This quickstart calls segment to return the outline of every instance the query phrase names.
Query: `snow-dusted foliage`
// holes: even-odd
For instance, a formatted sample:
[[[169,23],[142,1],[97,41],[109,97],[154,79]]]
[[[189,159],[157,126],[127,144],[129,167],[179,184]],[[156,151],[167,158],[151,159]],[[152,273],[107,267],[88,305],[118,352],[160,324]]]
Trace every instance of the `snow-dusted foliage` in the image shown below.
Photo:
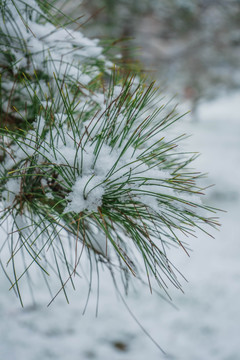
[[[214,220],[207,218],[207,211],[214,211],[202,205],[198,196],[203,192],[198,183],[199,175],[187,167],[195,156],[176,152],[176,143],[181,137],[175,139],[168,136],[168,127],[178,120],[174,110],[167,111],[154,84],[146,85],[142,79],[122,75],[104,55],[105,51],[96,40],[87,39],[81,32],[69,29],[56,23],[57,19],[46,15],[45,2],[15,0],[1,3],[2,20],[1,25],[1,116],[3,125],[1,129],[1,195],[3,206],[1,217],[2,221],[8,220],[11,226],[9,233],[9,261],[13,263],[12,285],[20,296],[20,281],[31,272],[31,264],[37,265],[44,277],[56,273],[64,290],[66,284],[78,270],[83,248],[97,261],[104,262],[110,267],[118,264],[122,272],[140,277],[139,259],[145,267],[147,276],[153,275],[161,286],[165,287],[164,273],[178,288],[180,286],[166,252],[170,242],[183,248],[180,235],[194,234],[194,228],[207,224],[215,225]],[[24,269],[19,266],[18,257],[23,258]]]

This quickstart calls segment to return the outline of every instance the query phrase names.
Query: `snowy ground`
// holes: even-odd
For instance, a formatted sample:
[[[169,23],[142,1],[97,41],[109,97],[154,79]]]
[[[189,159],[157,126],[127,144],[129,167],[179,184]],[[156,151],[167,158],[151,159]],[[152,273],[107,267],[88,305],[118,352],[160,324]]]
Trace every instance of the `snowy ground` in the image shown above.
[[[169,356],[164,355],[149,339],[136,322],[116,294],[107,273],[102,274],[100,281],[100,291],[99,316],[95,318],[96,296],[92,296],[84,317],[82,313],[86,299],[81,287],[74,293],[70,294],[71,302],[68,306],[61,295],[50,307],[46,309],[47,295],[39,289],[38,298],[40,306],[21,309],[12,292],[7,292],[9,285],[4,275],[0,272],[0,360],[45,360],[56,359],[83,360],[87,359],[106,360],[154,360],[161,359],[184,360],[240,360],[240,310],[239,306],[240,290],[240,133],[240,93],[200,105],[198,111],[199,122],[194,123],[187,120],[180,124],[181,131],[193,134],[188,140],[188,148],[203,153],[196,163],[196,167],[210,174],[208,179],[217,186],[208,190],[208,203],[228,211],[220,214],[222,226],[220,232],[214,231],[215,240],[199,233],[199,238],[191,240],[192,253],[190,259],[184,253],[172,251],[172,258],[189,282],[182,285],[186,294],[170,290],[173,300],[173,304],[177,306],[177,310],[156,295],[150,295],[148,289],[143,288],[139,291],[131,291],[126,301],[140,323],[165,351]]]

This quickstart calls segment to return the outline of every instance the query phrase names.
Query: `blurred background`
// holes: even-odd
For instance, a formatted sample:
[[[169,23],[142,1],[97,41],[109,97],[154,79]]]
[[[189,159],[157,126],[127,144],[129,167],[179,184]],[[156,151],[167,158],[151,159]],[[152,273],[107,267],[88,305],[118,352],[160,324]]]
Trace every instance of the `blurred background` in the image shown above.
[[[83,0],[78,9],[86,16],[81,20],[84,24],[84,32],[91,37],[97,37],[110,43],[116,43],[122,55],[122,62],[140,62],[145,70],[164,87],[175,95],[177,93],[180,100],[190,100],[191,108],[195,111],[199,101],[212,98],[239,88],[240,82],[239,60],[240,56],[240,0],[142,0],[138,1],[132,0]],[[63,1],[63,9],[72,14],[72,9]],[[74,3],[74,14],[76,17],[76,3]]]
[[[31,298],[23,311],[12,292],[6,294],[7,280],[0,272],[0,360],[90,359],[103,360],[153,360],[162,359],[185,360],[240,360],[240,354],[240,193],[240,0],[139,0],[84,0],[80,2],[57,1],[55,6],[61,6],[62,10],[75,17],[81,16],[82,30],[87,36],[100,38],[104,44],[114,44],[122,56],[119,60],[126,67],[135,66],[144,70],[148,76],[156,80],[167,97],[175,96],[174,101],[179,103],[179,112],[191,111],[171,131],[178,133],[187,133],[192,135],[184,144],[185,151],[198,151],[202,154],[195,162],[195,167],[208,175],[208,179],[203,180],[205,185],[216,184],[206,191],[206,203],[224,210],[220,214],[221,230],[212,232],[215,239],[199,232],[197,239],[188,239],[192,251],[189,259],[184,252],[171,250],[170,258],[188,281],[182,280],[184,293],[169,289],[172,300],[170,304],[156,293],[150,294],[148,288],[141,285],[131,288],[125,305],[114,289],[109,274],[103,271],[100,275],[100,292],[98,314],[96,318],[96,292],[92,291],[86,313],[82,315],[85,304],[88,285],[80,282],[78,291],[69,295],[70,305],[66,304],[64,297],[60,295],[50,307],[46,308],[49,295],[40,291],[35,295],[38,305],[32,306]],[[153,337],[167,355],[160,351],[149,336]]]

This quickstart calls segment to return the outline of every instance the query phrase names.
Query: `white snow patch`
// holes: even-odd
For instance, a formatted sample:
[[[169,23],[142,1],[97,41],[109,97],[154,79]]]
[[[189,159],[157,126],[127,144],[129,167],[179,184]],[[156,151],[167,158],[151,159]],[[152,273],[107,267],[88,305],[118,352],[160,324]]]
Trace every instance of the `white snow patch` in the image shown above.
[[[19,195],[21,190],[21,179],[19,178],[10,178],[5,185],[5,189],[2,193],[2,197],[4,201],[4,205],[7,207],[8,206],[12,206],[12,204],[14,201],[17,195]]]
[[[92,211],[97,211],[99,206],[101,206],[102,202],[102,197],[104,193],[104,186],[101,184],[103,180],[100,176],[95,176],[91,177],[89,176],[78,177],[72,188],[72,191],[67,198],[70,202],[65,209],[64,213],[70,212],[72,211],[77,213],[81,212],[85,210]]]

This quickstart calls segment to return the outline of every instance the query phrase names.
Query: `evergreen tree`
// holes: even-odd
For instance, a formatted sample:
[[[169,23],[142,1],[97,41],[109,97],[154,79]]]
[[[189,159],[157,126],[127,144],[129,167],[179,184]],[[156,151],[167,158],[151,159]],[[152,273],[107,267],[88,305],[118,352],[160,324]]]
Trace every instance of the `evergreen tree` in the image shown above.
[[[8,235],[6,241],[1,244],[1,264],[22,304],[21,285],[25,278],[29,280],[35,264],[49,286],[49,280],[56,275],[67,298],[65,286],[69,281],[74,287],[74,275],[79,272],[83,252],[88,256],[90,272],[93,262],[106,265],[112,273],[118,268],[126,282],[130,276],[141,277],[143,267],[149,279],[154,278],[161,288],[166,289],[165,279],[169,279],[176,287],[180,287],[174,266],[168,259],[167,251],[171,244],[186,250],[182,240],[182,236],[194,234],[196,227],[205,231],[205,225],[215,226],[214,209],[202,204],[199,198],[204,191],[199,184],[200,174],[188,167],[197,155],[184,153],[177,149],[177,144],[183,137],[172,138],[169,129],[180,118],[175,110],[164,104],[158,89],[139,76],[125,75],[107,55],[108,49],[100,45],[99,41],[86,38],[80,31],[72,29],[76,22],[65,16],[47,1],[23,0],[1,1],[1,53],[0,57],[1,79],[0,95],[1,101],[1,144],[0,181],[2,206],[1,221],[7,229]],[[7,253],[8,257],[7,267],[5,261]]]

